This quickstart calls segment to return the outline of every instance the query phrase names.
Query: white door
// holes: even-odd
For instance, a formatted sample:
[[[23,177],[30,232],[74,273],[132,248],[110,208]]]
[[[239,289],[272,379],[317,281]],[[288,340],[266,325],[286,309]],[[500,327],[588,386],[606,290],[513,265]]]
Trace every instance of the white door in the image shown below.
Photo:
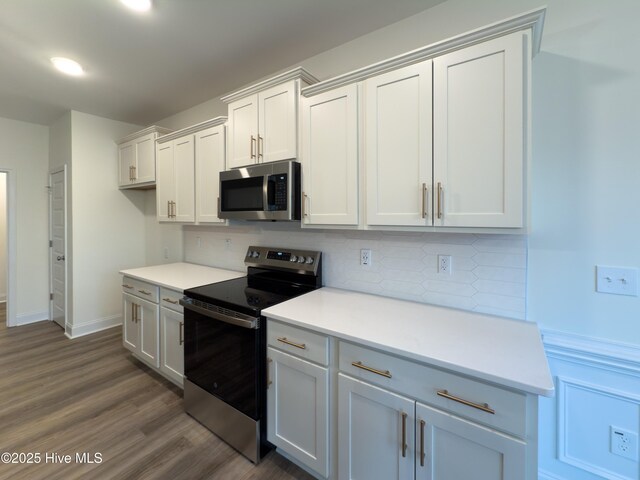
[[[225,221],[218,218],[219,184],[219,173],[225,170],[225,129],[224,124],[201,131],[196,134],[196,215],[197,223],[225,223]]]
[[[431,224],[431,205],[428,198],[431,192],[432,174],[432,61],[429,60],[368,79],[364,82],[365,94],[365,153],[367,177],[367,225],[423,226]]]
[[[123,346],[133,352],[137,352],[139,350],[140,338],[140,330],[137,320],[139,312],[139,304],[137,303],[138,299],[130,294],[123,294]]]
[[[195,161],[194,138],[193,134],[177,139],[173,141],[173,153],[174,165],[173,169],[174,185],[174,196],[173,200],[175,203],[173,209],[174,221],[179,222],[195,222]]]
[[[179,384],[183,385],[184,361],[184,323],[183,314],[166,308],[160,308],[160,320],[162,345],[161,350],[161,371],[170,377]]]
[[[152,182],[156,180],[155,149],[155,133],[152,133],[135,140],[136,150],[136,161],[134,174],[136,183]]]
[[[158,305],[142,299],[136,299],[135,302],[138,306],[137,310],[136,321],[139,326],[139,352],[140,356],[156,368],[160,368],[159,357],[159,307]]]
[[[268,347],[268,353],[270,378],[272,382],[267,391],[267,439],[288,454],[324,477],[328,477],[328,451],[329,447],[328,424],[329,420],[328,399],[328,369]]]
[[[173,219],[172,214],[172,206],[171,202],[174,196],[173,153],[174,155],[173,142],[169,142],[158,144],[157,147],[156,159],[157,165],[156,195],[157,203],[157,217],[158,221],[170,221]]]
[[[65,170],[50,174],[50,233],[51,237],[50,258],[51,286],[50,284],[51,298],[50,315],[53,320],[64,329],[66,321],[66,250],[65,246],[66,222],[65,200],[66,196],[66,185]]]
[[[415,402],[399,395],[340,374],[338,389],[339,415],[338,440],[338,455],[339,479],[344,480],[364,480],[373,479],[396,480],[411,480],[415,478],[414,459],[414,418]]]
[[[257,159],[258,163],[297,158],[297,85],[294,80],[258,93],[258,132]]]
[[[434,181],[436,200],[435,225],[470,227],[521,227],[523,223],[523,185],[525,118],[523,86],[526,92],[524,61],[527,57],[526,48],[528,36],[520,32],[471,46],[434,59]]]
[[[302,160],[303,191],[303,224],[308,225],[358,225],[358,93],[356,85],[350,85],[309,98],[303,99],[302,118],[302,138],[303,150]]]
[[[458,480],[462,479],[485,480],[523,480],[526,476],[526,445],[521,441],[418,403],[416,407],[416,472],[417,480]],[[420,456],[424,450],[424,461]]]
[[[228,105],[228,151],[227,168],[234,168],[257,163],[257,149],[258,115],[257,94],[239,100]]]
[[[119,186],[125,186],[133,183],[134,175],[133,168],[136,163],[136,149],[134,140],[126,143],[119,145],[118,149],[119,159]]]

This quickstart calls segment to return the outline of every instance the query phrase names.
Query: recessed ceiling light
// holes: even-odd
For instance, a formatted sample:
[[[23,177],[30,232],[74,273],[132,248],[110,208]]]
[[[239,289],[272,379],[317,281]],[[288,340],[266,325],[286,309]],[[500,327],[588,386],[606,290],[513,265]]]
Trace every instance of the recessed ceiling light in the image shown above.
[[[152,4],[151,0],[119,0],[130,9],[142,12],[147,11],[151,9]]]
[[[50,60],[57,69],[62,72],[69,75],[76,76],[80,76],[84,74],[83,67],[77,62],[73,60],[67,58],[61,57],[52,57]]]

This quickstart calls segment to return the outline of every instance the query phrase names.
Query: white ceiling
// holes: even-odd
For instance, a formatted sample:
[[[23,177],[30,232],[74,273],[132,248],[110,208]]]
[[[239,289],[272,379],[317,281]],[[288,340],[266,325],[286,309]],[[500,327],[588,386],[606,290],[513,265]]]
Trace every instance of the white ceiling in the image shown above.
[[[154,9],[146,14],[137,14],[127,9],[117,0],[0,0],[0,116],[34,123],[49,124],[71,109],[104,117],[144,125],[149,124],[299,62],[364,34],[432,7],[444,0],[154,0]],[[67,56],[82,63],[87,73],[83,78],[67,77],[52,69],[48,58],[53,56]]]

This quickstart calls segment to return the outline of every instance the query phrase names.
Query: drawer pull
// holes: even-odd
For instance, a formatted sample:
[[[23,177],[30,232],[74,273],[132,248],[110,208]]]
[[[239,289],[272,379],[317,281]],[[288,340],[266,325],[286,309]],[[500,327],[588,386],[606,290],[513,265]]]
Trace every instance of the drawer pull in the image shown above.
[[[449,394],[447,390],[438,390],[437,395],[457,402],[473,408],[475,408],[490,414],[495,414],[495,410],[491,409],[487,403],[481,404],[472,402],[453,395]]]
[[[121,285],[125,288],[129,289],[133,289],[134,287],[130,285],[126,284]]]
[[[138,292],[146,295],[151,295],[151,292],[146,290],[138,290]]]
[[[406,425],[407,415],[405,412],[401,412],[402,430],[402,443],[401,447],[402,453],[402,457],[406,457],[407,444],[406,441]]]
[[[172,304],[177,304],[180,303],[176,300],[173,300],[169,298],[163,298],[163,301],[165,301]]]
[[[293,342],[289,340],[285,337],[278,337],[277,340],[288,345],[290,345],[300,349],[306,349],[306,344],[302,343],[303,344]]]
[[[353,366],[385,377],[388,378],[392,378],[392,377],[391,373],[387,370],[384,371],[380,370],[364,365],[361,361],[356,361],[358,362],[352,362]]]

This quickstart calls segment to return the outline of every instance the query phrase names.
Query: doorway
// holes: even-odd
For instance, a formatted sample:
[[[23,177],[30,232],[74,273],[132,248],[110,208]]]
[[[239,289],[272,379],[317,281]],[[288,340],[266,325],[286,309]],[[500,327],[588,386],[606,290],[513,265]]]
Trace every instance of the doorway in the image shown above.
[[[7,193],[7,173],[0,170],[0,322],[6,323],[7,319],[8,278],[8,212],[7,203],[8,198]]]
[[[50,318],[66,331],[66,280],[67,276],[66,267],[66,168],[61,169],[52,171],[49,179],[50,203],[50,228]]]

